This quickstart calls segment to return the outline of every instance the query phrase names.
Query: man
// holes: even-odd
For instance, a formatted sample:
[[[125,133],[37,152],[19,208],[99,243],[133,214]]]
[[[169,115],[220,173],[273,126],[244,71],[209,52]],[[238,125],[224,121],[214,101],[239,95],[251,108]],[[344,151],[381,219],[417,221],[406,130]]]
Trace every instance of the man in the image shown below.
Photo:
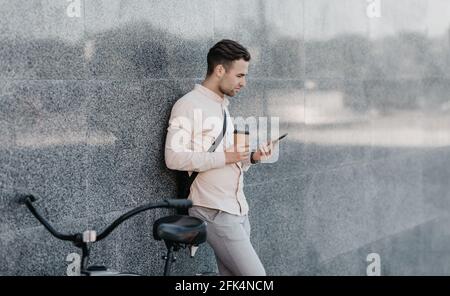
[[[209,50],[207,57],[208,70],[205,80],[200,84],[196,84],[193,90],[178,100],[173,107],[170,117],[165,149],[165,161],[168,168],[182,171],[199,172],[191,187],[189,198],[193,203],[193,207],[189,209],[189,215],[197,217],[207,222],[207,241],[214,250],[220,275],[253,276],[267,275],[264,268],[250,241],[250,228],[248,216],[248,205],[243,190],[243,172],[248,170],[251,164],[272,157],[273,142],[262,146],[254,153],[236,151],[233,135],[234,125],[227,109],[229,101],[226,97],[234,97],[246,84],[250,54],[241,44],[231,40],[221,40]],[[225,136],[214,152],[207,151],[222,131],[224,111],[227,117],[227,127]],[[214,123],[214,128],[207,123]]]

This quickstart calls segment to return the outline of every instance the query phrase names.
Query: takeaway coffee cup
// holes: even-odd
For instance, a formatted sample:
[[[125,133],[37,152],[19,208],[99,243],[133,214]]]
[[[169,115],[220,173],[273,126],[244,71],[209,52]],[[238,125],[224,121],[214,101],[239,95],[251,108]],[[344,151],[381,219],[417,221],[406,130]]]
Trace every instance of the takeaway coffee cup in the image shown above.
[[[249,131],[235,130],[234,131],[234,141],[237,153],[238,152],[249,152],[250,150],[250,142]]]

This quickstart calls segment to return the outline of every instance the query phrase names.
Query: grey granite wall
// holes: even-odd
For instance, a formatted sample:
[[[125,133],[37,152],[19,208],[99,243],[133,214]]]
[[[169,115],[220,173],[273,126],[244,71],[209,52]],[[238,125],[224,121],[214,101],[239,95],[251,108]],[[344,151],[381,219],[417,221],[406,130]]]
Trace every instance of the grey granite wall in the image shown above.
[[[175,197],[175,174],[164,167],[163,148],[168,117],[172,104],[204,77],[206,53],[209,47],[222,38],[235,39],[248,47],[253,55],[247,88],[230,102],[233,116],[280,116],[281,130],[290,134],[281,144],[279,162],[254,166],[245,175],[245,191],[251,207],[252,241],[270,275],[366,275],[369,253],[379,253],[382,275],[450,274],[450,76],[450,5],[447,0],[341,0],[163,1],[75,0],[71,1],[5,0],[0,5],[0,275],[64,275],[67,265],[65,256],[77,249],[51,237],[24,208],[16,203],[18,194],[32,193],[40,197],[39,208],[60,229],[68,232],[90,228],[101,229],[125,211],[142,203]],[[164,245],[151,238],[152,221],[171,211],[161,210],[142,214],[124,224],[110,237],[94,246],[92,262],[156,276],[162,273]],[[214,255],[206,244],[192,260],[183,252],[175,266],[176,275],[214,270]]]

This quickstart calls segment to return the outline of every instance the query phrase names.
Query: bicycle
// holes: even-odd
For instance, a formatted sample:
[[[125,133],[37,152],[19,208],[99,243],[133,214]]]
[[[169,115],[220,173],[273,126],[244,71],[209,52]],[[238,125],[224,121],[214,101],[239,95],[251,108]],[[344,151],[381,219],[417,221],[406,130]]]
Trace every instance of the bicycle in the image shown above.
[[[64,241],[71,241],[76,247],[81,249],[80,275],[89,276],[135,276],[140,274],[112,270],[102,265],[94,265],[88,266],[91,245],[100,241],[107,237],[112,231],[125,221],[139,213],[152,209],[163,208],[186,209],[192,207],[192,201],[184,199],[170,199],[155,203],[149,203],[135,208],[125,213],[115,220],[98,235],[95,230],[87,230],[81,233],[69,234],[64,234],[56,231],[50,223],[38,212],[33,203],[38,199],[32,195],[27,195],[20,198],[19,202],[25,205],[39,222],[55,237]],[[163,276],[169,276],[172,264],[175,260],[174,253],[182,249],[189,248],[190,256],[194,257],[199,245],[206,241],[206,222],[198,218],[184,215],[172,215],[160,218],[155,221],[153,225],[153,238],[156,240],[163,240],[167,248],[167,254],[163,258],[165,261],[164,272]]]

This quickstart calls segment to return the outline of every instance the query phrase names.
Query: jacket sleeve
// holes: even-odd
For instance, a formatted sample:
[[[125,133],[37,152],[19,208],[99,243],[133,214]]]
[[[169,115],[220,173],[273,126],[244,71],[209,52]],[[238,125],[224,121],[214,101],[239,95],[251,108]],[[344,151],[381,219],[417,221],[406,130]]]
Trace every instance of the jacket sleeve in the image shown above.
[[[169,121],[165,145],[165,162],[167,167],[172,170],[189,171],[195,171],[200,172],[225,166],[225,154],[223,151],[215,152],[205,152],[200,149],[195,149],[194,141],[202,138],[202,129],[196,130],[192,127],[202,123],[194,123],[194,107],[187,101],[177,101],[173,107]]]

